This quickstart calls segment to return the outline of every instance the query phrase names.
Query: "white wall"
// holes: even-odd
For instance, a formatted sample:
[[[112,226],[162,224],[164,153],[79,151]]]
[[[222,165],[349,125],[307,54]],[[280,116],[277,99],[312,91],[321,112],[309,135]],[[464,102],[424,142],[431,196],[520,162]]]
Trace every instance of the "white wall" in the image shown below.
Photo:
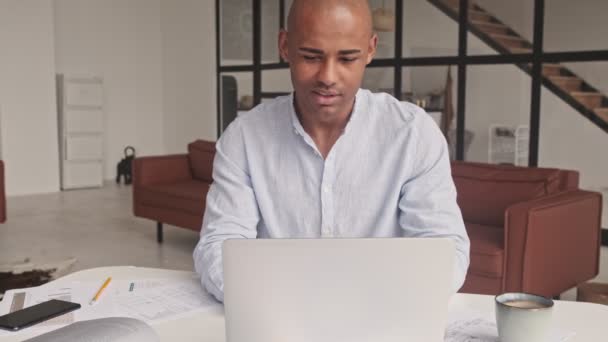
[[[58,148],[58,139],[54,63],[53,9],[51,0],[0,0],[0,91],[2,154],[6,169],[5,181],[7,196],[58,191],[59,187]]]
[[[105,164],[105,178],[110,179],[116,176],[116,164],[123,156],[123,148],[129,144],[135,147],[139,156],[164,153],[165,147],[163,108],[162,60],[160,0],[55,0],[55,17],[56,69],[58,73],[97,74],[104,78],[106,111]]]
[[[608,2],[604,0],[579,0],[575,1],[567,0],[551,0],[545,2],[545,23],[544,46],[547,51],[567,51],[607,49],[608,45],[606,38],[608,31],[608,22],[606,16],[608,12]],[[520,2],[525,0],[516,0]]]
[[[211,140],[216,140],[217,122],[215,75],[216,65],[215,58],[215,17],[214,2],[195,0],[161,0],[162,63],[163,89],[163,125],[166,153],[186,152],[188,142],[199,138]]]
[[[430,56],[424,51],[432,51],[435,49],[442,51],[442,55],[458,55],[458,24],[438,9],[426,1],[405,1],[403,8],[403,23],[404,27],[403,38],[403,56],[408,57],[415,57]],[[419,51],[423,53],[415,53]]]
[[[582,188],[595,189],[608,186],[608,158],[604,148],[608,145],[608,135],[577,112],[575,112],[564,102],[547,89],[543,89],[542,96],[541,124],[540,129],[539,164],[545,166],[556,167],[576,170],[580,171],[580,184]]]

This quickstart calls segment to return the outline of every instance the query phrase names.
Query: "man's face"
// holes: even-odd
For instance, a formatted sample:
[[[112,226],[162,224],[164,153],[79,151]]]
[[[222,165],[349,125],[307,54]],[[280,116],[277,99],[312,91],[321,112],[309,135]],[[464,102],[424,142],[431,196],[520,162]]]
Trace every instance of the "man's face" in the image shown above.
[[[335,11],[329,13],[303,14],[298,16],[295,26],[289,33],[282,31],[279,37],[279,46],[282,58],[290,64],[292,82],[295,90],[298,109],[308,114],[312,114],[322,119],[330,119],[338,115],[351,111],[356,93],[361,84],[366,65],[372,60],[376,48],[377,38],[353,15],[347,11]]]

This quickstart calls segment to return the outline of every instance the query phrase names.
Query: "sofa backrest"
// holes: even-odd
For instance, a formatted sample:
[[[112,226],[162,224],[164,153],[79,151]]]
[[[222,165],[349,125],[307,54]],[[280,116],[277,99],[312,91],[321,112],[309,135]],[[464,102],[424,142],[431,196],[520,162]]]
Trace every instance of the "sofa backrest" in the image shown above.
[[[188,145],[188,155],[192,172],[193,178],[202,180],[211,184],[212,180],[213,161],[215,154],[215,142],[202,140],[196,140]]]
[[[508,207],[514,204],[572,189],[578,187],[578,173],[574,171],[569,171],[550,168],[532,168],[456,161],[452,163],[452,174],[458,195],[458,202],[465,222],[503,227],[505,212]]]

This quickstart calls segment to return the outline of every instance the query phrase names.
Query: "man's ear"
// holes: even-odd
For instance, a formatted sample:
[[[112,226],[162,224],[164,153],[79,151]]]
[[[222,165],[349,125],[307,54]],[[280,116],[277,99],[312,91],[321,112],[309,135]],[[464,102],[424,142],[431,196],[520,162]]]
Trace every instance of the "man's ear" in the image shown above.
[[[370,39],[369,41],[368,48],[367,59],[366,64],[368,64],[372,61],[376,54],[377,48],[378,37],[376,33],[374,33]]]
[[[281,29],[279,33],[278,40],[278,44],[279,52],[281,57],[285,62],[289,63],[288,50],[288,33],[285,29]]]

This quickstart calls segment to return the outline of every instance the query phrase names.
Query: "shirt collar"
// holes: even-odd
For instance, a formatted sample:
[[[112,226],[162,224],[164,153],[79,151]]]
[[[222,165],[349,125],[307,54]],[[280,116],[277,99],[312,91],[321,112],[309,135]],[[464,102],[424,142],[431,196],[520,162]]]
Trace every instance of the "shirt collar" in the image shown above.
[[[359,113],[364,110],[365,105],[365,97],[362,89],[358,89],[358,90],[355,96],[355,102],[349,119],[344,129],[344,135],[349,131],[351,126],[354,125],[355,119],[356,118],[362,115]],[[294,100],[294,96],[295,92],[293,92],[289,95],[290,113],[292,120],[292,124],[296,133],[302,136],[306,136],[307,135],[302,125],[297,116],[295,108]]]

